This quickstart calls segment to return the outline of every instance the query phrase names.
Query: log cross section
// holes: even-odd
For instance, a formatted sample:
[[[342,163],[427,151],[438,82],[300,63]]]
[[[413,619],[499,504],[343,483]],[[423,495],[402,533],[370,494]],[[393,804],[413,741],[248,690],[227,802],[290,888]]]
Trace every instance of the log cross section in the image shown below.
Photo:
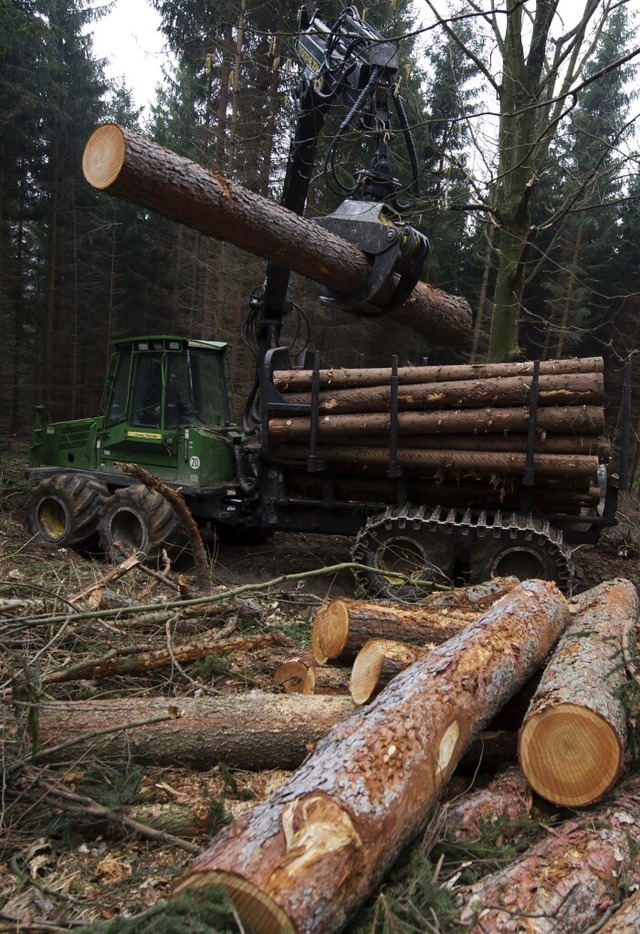
[[[347,917],[364,901],[403,848],[422,827],[464,750],[486,723],[537,669],[565,626],[569,615],[566,602],[553,582],[531,581],[522,583],[467,628],[398,675],[374,702],[334,728],[318,746],[315,753],[265,801],[217,835],[210,847],[177,882],[174,892],[220,884],[230,891],[243,924],[258,934],[277,931],[318,932],[341,930]]]

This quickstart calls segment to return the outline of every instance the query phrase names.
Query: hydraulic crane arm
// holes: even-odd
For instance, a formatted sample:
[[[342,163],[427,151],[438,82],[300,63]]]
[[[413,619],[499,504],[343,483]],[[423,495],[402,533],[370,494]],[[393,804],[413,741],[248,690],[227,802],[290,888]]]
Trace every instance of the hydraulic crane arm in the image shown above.
[[[361,306],[365,314],[370,299],[395,272],[400,276],[401,285],[394,290],[387,311],[410,293],[419,277],[428,249],[426,238],[408,226],[396,227],[383,217],[384,202],[390,202],[396,213],[409,206],[398,201],[402,185],[391,173],[388,144],[392,134],[391,100],[403,134],[412,172],[411,196],[418,194],[418,173],[415,149],[397,86],[398,55],[396,42],[386,40],[362,19],[354,6],[348,6],[330,28],[314,13],[310,18],[305,9],[301,10],[296,50],[303,65],[303,76],[296,93],[298,116],[295,135],[291,146],[280,204],[300,215],[304,212],[319,139],[329,108],[337,103],[347,111],[332,140],[324,161],[324,175],[330,189],[347,199],[333,215],[318,221],[363,248],[372,257],[372,274],[370,286],[346,302],[349,308]],[[259,358],[278,341],[282,321],[289,308],[286,298],[290,275],[288,268],[271,262],[267,269],[262,293],[253,300],[259,312],[256,330]],[[355,171],[353,184],[347,185],[340,178],[337,165],[340,146],[347,132],[356,128],[374,141],[375,150],[370,166]],[[345,304],[343,300],[326,292],[324,299],[335,304]]]

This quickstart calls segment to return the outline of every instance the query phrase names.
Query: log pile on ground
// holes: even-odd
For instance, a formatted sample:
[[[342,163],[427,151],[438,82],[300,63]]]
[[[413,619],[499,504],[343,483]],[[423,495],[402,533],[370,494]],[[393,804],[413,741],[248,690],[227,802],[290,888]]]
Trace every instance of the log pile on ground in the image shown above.
[[[369,897],[402,850],[425,828],[422,849],[443,846],[499,848],[536,829],[536,843],[507,870],[492,872],[472,885],[446,881],[459,918],[474,932],[518,931],[524,917],[532,934],[582,934],[605,919],[638,881],[635,865],[638,777],[626,762],[623,647],[635,643],[639,608],[636,590],[627,580],[613,579],[569,601],[551,583],[508,579],[430,595],[418,606],[344,599],[329,602],[312,616],[312,651],[291,651],[299,646],[274,630],[258,639],[230,632],[229,613],[219,615],[216,633],[196,637],[187,625],[185,643],[168,639],[165,650],[137,640],[131,649],[48,670],[41,679],[46,692],[65,691],[75,677],[87,684],[157,672],[160,665],[201,664],[204,648],[216,659],[234,651],[256,653],[276,676],[272,689],[209,697],[159,696],[73,700],[48,698],[37,706],[37,747],[22,768],[22,778],[50,799],[50,807],[78,812],[192,854],[213,812],[181,798],[160,808],[135,804],[117,809],[101,805],[75,788],[74,780],[92,759],[108,766],[122,759],[150,768],[179,766],[201,771],[296,769],[292,774],[281,773],[259,805],[243,808],[177,880],[167,911],[182,893],[195,892],[197,899],[216,899],[214,883],[228,889],[244,929],[266,934],[272,931],[339,931]],[[545,833],[553,818],[549,808],[582,806],[597,801],[599,806]],[[541,794],[550,802],[540,825]],[[484,788],[477,773],[495,777]],[[16,698],[17,710],[24,710],[23,692]],[[194,607],[178,611],[189,621]],[[55,768],[70,777],[55,781]],[[521,769],[517,768],[517,731]]]
[[[477,364],[454,366],[427,366],[369,370],[333,369],[274,371],[272,382],[291,411],[280,408],[269,421],[269,436],[276,457],[290,462],[288,483],[301,495],[321,495],[323,475],[305,470],[309,455],[335,465],[334,490],[339,497],[393,501],[394,477],[400,468],[408,484],[408,499],[417,505],[472,506],[479,502],[479,488],[488,508],[517,508],[520,500],[530,426],[535,423],[535,474],[534,505],[542,511],[575,512],[598,503],[597,468],[609,460],[610,446],[604,436],[604,390],[602,357],[541,362],[536,376],[533,363]],[[391,450],[390,437],[397,437],[397,445]]]

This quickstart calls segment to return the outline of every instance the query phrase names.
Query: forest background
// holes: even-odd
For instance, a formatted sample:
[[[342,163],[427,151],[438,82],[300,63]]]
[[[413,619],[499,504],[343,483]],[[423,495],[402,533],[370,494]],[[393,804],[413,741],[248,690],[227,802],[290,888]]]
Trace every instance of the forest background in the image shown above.
[[[437,347],[389,319],[361,320],[317,304],[313,283],[292,278],[291,296],[304,313],[289,315],[287,339],[295,350],[307,343],[321,351],[324,365],[387,365],[393,352],[404,363],[604,355],[610,434],[620,434],[622,370],[638,353],[640,297],[640,191],[635,62],[640,52],[632,0],[589,0],[572,4],[568,21],[558,0],[476,0],[439,4],[430,0],[397,0],[368,7],[365,16],[386,37],[400,39],[400,88],[416,142],[421,188],[407,219],[432,242],[423,278],[445,291],[467,297],[474,311],[474,334],[455,347]],[[295,114],[292,92],[301,77],[295,47],[298,4],[285,0],[219,0],[148,0],[159,14],[170,57],[149,114],[135,106],[130,87],[106,79],[105,63],[93,53],[92,30],[102,13],[86,0],[0,0],[0,339],[2,348],[0,430],[27,437],[36,403],[44,403],[50,420],[97,414],[111,339],[131,334],[166,333],[229,341],[236,412],[241,409],[253,379],[253,361],[243,339],[252,296],[263,286],[265,263],[251,255],[91,189],[81,175],[84,142],[99,123],[114,120],[207,167],[213,166],[251,190],[278,200]],[[306,214],[329,214],[341,199],[325,185],[319,164]],[[640,433],[640,373],[635,365],[632,417],[634,474]],[[352,171],[365,165],[362,137],[345,140],[341,156]],[[333,0],[320,0],[318,14],[330,25],[344,7]],[[408,181],[408,163],[399,146],[393,173]],[[327,141],[344,115],[340,111],[326,122]]]

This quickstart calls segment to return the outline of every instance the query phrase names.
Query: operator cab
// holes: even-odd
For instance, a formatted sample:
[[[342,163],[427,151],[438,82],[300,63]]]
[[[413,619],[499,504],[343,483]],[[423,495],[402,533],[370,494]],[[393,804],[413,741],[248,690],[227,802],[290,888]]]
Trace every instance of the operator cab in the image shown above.
[[[192,341],[181,338],[159,336],[116,341],[106,384],[105,427],[111,428],[127,420],[132,429],[167,431],[182,426],[214,426],[224,424],[229,420],[224,361],[228,344],[222,342]]]

